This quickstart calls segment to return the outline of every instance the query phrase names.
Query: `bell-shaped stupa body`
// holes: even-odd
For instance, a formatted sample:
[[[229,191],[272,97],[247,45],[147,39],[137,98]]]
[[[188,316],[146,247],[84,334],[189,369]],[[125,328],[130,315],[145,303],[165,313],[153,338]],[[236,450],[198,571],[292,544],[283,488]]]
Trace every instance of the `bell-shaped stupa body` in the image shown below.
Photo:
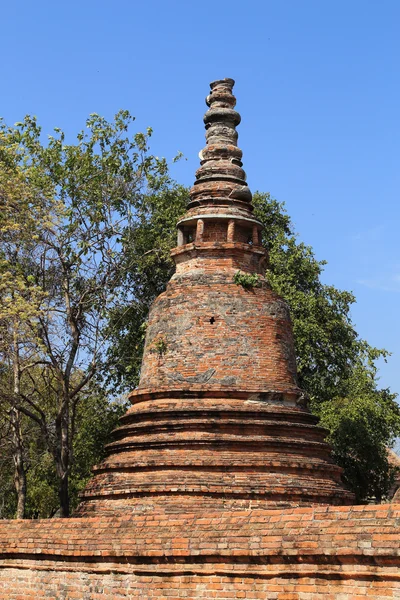
[[[315,503],[350,504],[354,499],[341,482],[341,470],[332,460],[329,447],[324,440],[326,433],[307,409],[304,395],[297,385],[293,333],[287,304],[270,288],[264,276],[267,263],[267,252],[261,245],[262,224],[253,216],[252,198],[241,162],[242,152],[237,146],[237,131],[241,116],[234,110],[233,79],[225,79],[211,84],[211,93],[206,99],[209,109],[204,117],[207,144],[200,154],[201,164],[191,191],[188,211],[178,224],[178,246],[172,250],[176,271],[163,294],[156,299],[150,311],[139,386],[131,395],[132,406],[124,416],[108,449],[108,456],[94,471],[94,476],[83,493],[78,515],[101,514],[150,508],[159,502],[174,512],[221,507],[227,508],[272,507]]]

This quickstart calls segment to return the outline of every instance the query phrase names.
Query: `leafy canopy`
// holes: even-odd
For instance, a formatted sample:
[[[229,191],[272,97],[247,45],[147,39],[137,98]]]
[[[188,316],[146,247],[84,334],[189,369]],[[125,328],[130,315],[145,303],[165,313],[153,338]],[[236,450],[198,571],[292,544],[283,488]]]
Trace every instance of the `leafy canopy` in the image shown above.
[[[74,460],[74,439],[80,404],[90,383],[99,374],[109,337],[109,314],[120,301],[120,291],[126,280],[127,265],[121,252],[124,234],[136,220],[144,197],[168,188],[170,183],[166,161],[150,154],[148,144],[152,132],[130,134],[133,117],[126,111],[120,111],[110,123],[96,114],[90,115],[85,130],[80,132],[75,143],[67,143],[64,132],[57,127],[45,144],[37,120],[29,115],[12,129],[0,122],[0,162],[2,177],[0,181],[0,326],[7,335],[7,342],[0,350],[14,377],[14,384],[6,395],[14,407],[16,426],[20,414],[34,421],[52,458],[59,483],[59,497],[62,515],[69,513],[69,481]],[[128,307],[133,302],[132,294],[126,294],[124,298]],[[38,366],[42,370],[39,377],[35,370]]]

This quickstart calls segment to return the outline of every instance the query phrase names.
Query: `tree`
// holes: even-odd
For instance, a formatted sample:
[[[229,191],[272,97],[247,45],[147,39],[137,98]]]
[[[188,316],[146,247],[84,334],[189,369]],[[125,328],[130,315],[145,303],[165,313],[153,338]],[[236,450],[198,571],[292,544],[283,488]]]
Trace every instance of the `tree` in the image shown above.
[[[299,241],[283,205],[266,194],[256,193],[253,199],[255,214],[264,224],[263,243],[269,250],[268,280],[274,290],[285,298],[290,307],[295,337],[299,384],[309,395],[313,412],[322,417],[322,423],[330,430],[330,438],[337,461],[344,469],[345,480],[355,492],[359,501],[372,496],[378,498],[384,494],[392,475],[390,466],[385,458],[385,448],[393,443],[395,436],[399,434],[400,416],[395,394],[377,388],[375,362],[380,357],[387,358],[387,350],[374,348],[358,336],[350,317],[350,307],[356,301],[352,293],[321,283],[321,274],[326,263],[315,258],[312,248]],[[144,198],[139,217],[125,233],[124,255],[129,273],[126,282],[135,292],[135,302],[125,314],[117,305],[111,319],[118,319],[121,326],[113,328],[113,341],[109,353],[110,377],[121,390],[134,387],[138,381],[147,314],[150,306],[155,297],[164,290],[174,268],[168,251],[176,245],[175,223],[185,211],[188,194],[187,188],[178,187]],[[359,431],[365,436],[373,429],[375,434],[364,440]],[[365,427],[357,429],[357,419],[365,423]],[[374,423],[379,412],[380,424],[376,429]]]
[[[73,453],[74,459],[70,474],[70,505],[72,510],[77,506],[80,493],[91,475],[91,467],[101,461],[105,455],[105,445],[111,441],[111,433],[118,423],[118,419],[127,409],[126,403],[121,400],[110,402],[102,389],[92,381],[78,405],[76,420],[76,429],[73,441]],[[21,423],[23,428],[24,450],[24,458],[27,486],[25,515],[29,518],[47,518],[59,513],[58,483],[54,460],[48,449],[39,427],[33,420],[21,414]],[[17,501],[12,465],[12,449],[6,438],[0,438],[0,518],[11,518],[16,515]],[[7,432],[7,427],[1,424],[1,432]],[[50,401],[45,410],[52,410],[52,405]],[[48,420],[52,419],[49,413]]]
[[[75,419],[75,430],[72,442],[72,448],[73,462],[70,469],[69,478],[69,492],[70,510],[74,510],[79,502],[79,494],[84,488],[90,476],[93,465],[98,464],[106,455],[105,446],[111,439],[111,432],[117,427],[118,419],[125,411],[127,407],[126,402],[114,400],[110,402],[104,391],[92,380],[78,404]],[[32,518],[45,518],[60,514],[60,508],[58,496],[58,479],[53,458],[40,435],[30,435],[29,440],[29,468],[27,474],[27,515]],[[49,403],[47,410],[52,410],[54,403]]]
[[[289,306],[294,330],[299,384],[310,396],[315,405],[329,399],[341,393],[340,388],[347,389],[347,382],[355,366],[359,364],[371,365],[380,357],[387,358],[388,351],[372,347],[358,336],[350,317],[350,307],[356,301],[353,294],[322,283],[321,276],[326,261],[317,261],[311,247],[298,240],[292,224],[282,204],[271,198],[269,194],[256,193],[254,197],[255,215],[264,223],[263,243],[269,250],[269,268],[267,276],[272,288],[285,299]]]
[[[168,187],[169,181],[166,160],[149,155],[148,142],[152,130],[130,136],[129,129],[133,119],[127,111],[120,111],[111,124],[94,113],[87,121],[87,133],[79,132],[76,144],[66,144],[64,133],[58,128],[45,146],[41,140],[41,130],[34,118],[28,117],[13,128],[1,127],[1,167],[20,176],[28,194],[6,188],[3,205],[1,247],[2,271],[8,279],[3,281],[3,294],[10,308],[3,316],[4,328],[11,332],[15,330],[11,314],[17,288],[19,301],[28,297],[29,310],[24,308],[19,311],[16,326],[30,335],[20,335],[12,347],[10,340],[6,345],[14,353],[9,365],[18,372],[18,384],[10,396],[18,412],[33,420],[39,427],[47,449],[53,458],[59,483],[59,498],[62,517],[69,514],[69,478],[73,462],[74,439],[79,405],[85,390],[97,373],[107,344],[104,332],[108,313],[115,305],[119,289],[124,281],[126,269],[120,252],[123,233],[135,219],[142,197]],[[38,225],[34,219],[28,219],[32,204],[43,217]],[[34,229],[22,235],[27,218]],[[53,411],[42,409],[50,400],[53,404]],[[31,371],[40,367],[40,377]],[[34,292],[39,296],[33,302],[31,297]],[[7,210],[11,199],[12,210]],[[19,357],[25,357],[23,366]]]
[[[396,436],[400,436],[400,410],[395,395],[387,389],[378,390],[376,362],[379,358],[387,359],[388,351],[370,346],[367,341],[359,337],[350,318],[350,307],[356,300],[353,294],[322,283],[320,278],[326,261],[316,261],[312,248],[298,241],[289,218],[282,206],[266,194],[255,194],[255,213],[265,224],[264,241],[270,251],[270,267],[268,278],[273,288],[288,301],[291,312],[295,337],[299,384],[310,395],[312,411],[321,418],[321,424],[329,430],[328,440],[332,444],[335,459],[344,470],[344,479],[356,495],[359,502],[372,498],[380,501],[389,490],[394,474],[394,467],[388,462],[387,448],[393,446]]]
[[[319,406],[319,414],[321,418],[321,424],[329,430],[328,440],[332,445],[335,459],[344,470],[344,478],[356,494],[357,501],[370,500],[380,502],[386,497],[393,483],[396,470],[389,462],[388,447],[393,446],[396,436],[400,436],[400,407],[395,401],[396,396],[387,389],[378,390],[374,376],[365,369],[360,366],[355,368],[347,384],[347,393],[345,397],[334,396],[330,401],[326,401]]]
[[[38,188],[33,181],[29,184],[30,168],[23,170],[18,164],[18,153],[16,144],[7,144],[7,137],[0,134],[0,234],[1,238],[0,255],[0,356],[1,368],[0,379],[1,383],[0,398],[2,402],[3,433],[7,431],[2,440],[8,440],[14,465],[14,482],[18,498],[16,512],[17,518],[23,518],[25,513],[26,493],[26,474],[22,418],[18,403],[22,395],[22,382],[25,371],[36,362],[36,346],[40,341],[32,324],[37,324],[41,315],[46,293],[35,283],[32,275],[24,272],[24,267],[29,264],[36,250],[40,229],[49,222],[52,201],[47,194],[48,190],[44,187]]]

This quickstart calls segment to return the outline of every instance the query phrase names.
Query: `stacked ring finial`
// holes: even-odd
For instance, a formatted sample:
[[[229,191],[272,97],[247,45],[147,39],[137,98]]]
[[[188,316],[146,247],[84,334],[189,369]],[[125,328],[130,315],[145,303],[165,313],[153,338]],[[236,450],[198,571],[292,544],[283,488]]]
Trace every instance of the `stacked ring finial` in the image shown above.
[[[209,108],[204,117],[207,146],[200,152],[201,165],[196,174],[196,181],[190,192],[190,198],[189,209],[202,205],[216,205],[223,206],[235,205],[242,210],[251,213],[252,209],[251,203],[252,197],[250,190],[246,182],[246,175],[241,163],[242,153],[237,145],[238,135],[236,127],[241,121],[240,115],[234,108],[236,104],[236,99],[232,92],[234,84],[234,79],[224,79],[210,83],[211,93],[206,97],[206,102]]]

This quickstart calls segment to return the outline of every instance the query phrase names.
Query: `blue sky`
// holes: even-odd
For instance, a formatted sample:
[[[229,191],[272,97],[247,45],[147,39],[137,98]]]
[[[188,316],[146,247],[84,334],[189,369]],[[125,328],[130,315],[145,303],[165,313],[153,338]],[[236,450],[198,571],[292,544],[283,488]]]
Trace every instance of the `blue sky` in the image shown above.
[[[221,2],[195,2],[188,0],[131,0],[63,2],[16,0],[2,4],[0,47],[1,52],[0,79],[2,88],[0,113],[11,125],[27,113],[36,114],[46,134],[55,126],[63,127],[70,137],[84,126],[85,118],[94,111],[109,118],[120,108],[128,108],[137,118],[137,128],[154,127],[153,153],[171,158],[180,150],[188,159],[173,167],[173,175],[182,183],[191,185],[204,139],[202,118],[209,81],[230,76],[236,80],[235,92],[242,117],[239,140],[251,190],[267,191],[285,203],[302,240],[314,247],[317,257],[328,261],[323,281],[354,292],[358,300],[351,313],[358,332],[372,344],[389,349],[393,354],[387,365],[380,366],[381,384],[400,392],[400,322],[399,318],[400,282],[399,204],[400,108],[400,2],[396,0],[257,0]]]

